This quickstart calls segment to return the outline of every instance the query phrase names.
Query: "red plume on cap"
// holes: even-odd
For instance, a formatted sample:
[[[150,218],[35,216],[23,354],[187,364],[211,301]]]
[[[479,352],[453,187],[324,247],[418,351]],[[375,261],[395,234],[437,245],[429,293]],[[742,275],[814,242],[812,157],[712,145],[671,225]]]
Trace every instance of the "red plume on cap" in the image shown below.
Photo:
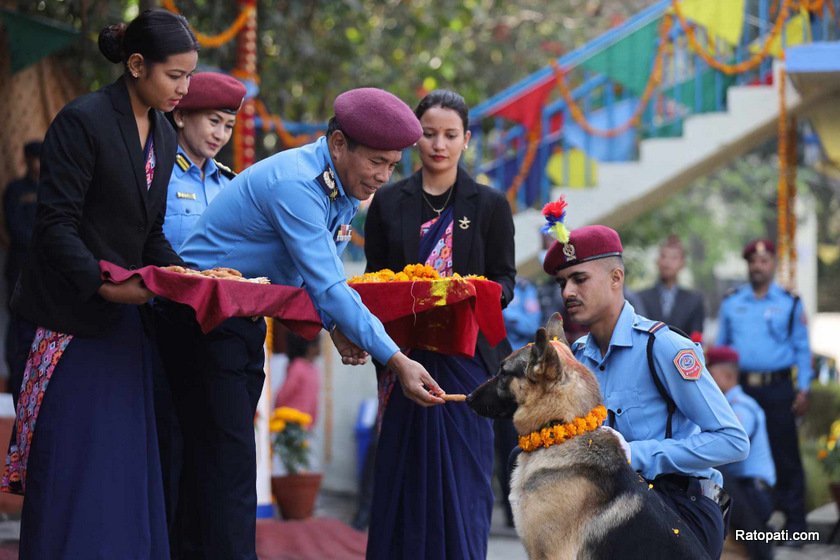
[[[551,234],[555,239],[561,243],[566,243],[569,239],[569,232],[565,225],[566,210],[567,204],[565,198],[562,194],[557,201],[548,203],[544,206],[542,211],[547,223],[541,229],[542,232]]]

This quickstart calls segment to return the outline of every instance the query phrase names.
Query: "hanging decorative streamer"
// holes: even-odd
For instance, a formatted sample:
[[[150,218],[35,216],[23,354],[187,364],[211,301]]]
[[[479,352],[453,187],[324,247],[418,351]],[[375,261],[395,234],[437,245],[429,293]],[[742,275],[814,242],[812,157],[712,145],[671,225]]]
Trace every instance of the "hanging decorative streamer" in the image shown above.
[[[682,29],[686,36],[693,51],[699,56],[711,67],[728,75],[744,73],[755,68],[769,56],[775,39],[779,36],[788,17],[793,0],[782,0],[781,8],[771,32],[766,36],[762,48],[745,61],[735,64],[728,64],[719,61],[702,47],[697,39],[694,28],[688,23],[682,11],[678,0],[672,0],[672,7]]]
[[[796,219],[795,212],[796,186],[796,129],[788,120],[786,101],[786,73],[783,68],[779,73],[778,80],[779,111],[778,134],[778,157],[779,173],[777,197],[777,217],[778,275],[780,283],[788,289],[794,290],[796,286],[796,264],[797,256],[795,246]]]
[[[591,135],[609,138],[617,137],[639,124],[641,116],[651,99],[654,91],[662,80],[664,54],[669,44],[668,37],[672,24],[671,17],[664,17],[660,29],[659,46],[654,63],[654,67],[638,105],[632,116],[621,125],[608,129],[595,128],[587,119],[583,111],[573,97],[571,92],[565,83],[564,74],[557,63],[553,60],[552,65],[558,77],[558,88],[575,122]]]
[[[506,194],[507,199],[513,212],[517,212],[517,198],[518,192],[528,175],[534,161],[540,142],[542,134],[542,124],[540,119],[528,132],[528,143],[525,155],[519,171],[512,182]]]
[[[217,48],[233,40],[248,21],[250,17],[256,13],[256,8],[253,6],[247,6],[241,10],[235,21],[224,31],[216,35],[207,35],[198,31],[191,27],[200,45],[207,48]],[[162,0],[161,4],[167,10],[176,14],[181,14],[173,0]]]

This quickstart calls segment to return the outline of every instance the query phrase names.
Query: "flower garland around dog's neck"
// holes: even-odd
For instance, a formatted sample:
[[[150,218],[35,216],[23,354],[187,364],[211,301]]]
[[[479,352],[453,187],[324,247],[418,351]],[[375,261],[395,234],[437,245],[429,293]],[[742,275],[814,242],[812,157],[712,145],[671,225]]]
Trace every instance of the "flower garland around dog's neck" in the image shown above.
[[[599,405],[594,408],[584,417],[578,417],[567,423],[547,426],[528,434],[519,436],[519,447],[526,452],[531,452],[541,448],[547,448],[551,446],[560,444],[574,437],[596,429],[602,424],[608,414],[604,405]]]

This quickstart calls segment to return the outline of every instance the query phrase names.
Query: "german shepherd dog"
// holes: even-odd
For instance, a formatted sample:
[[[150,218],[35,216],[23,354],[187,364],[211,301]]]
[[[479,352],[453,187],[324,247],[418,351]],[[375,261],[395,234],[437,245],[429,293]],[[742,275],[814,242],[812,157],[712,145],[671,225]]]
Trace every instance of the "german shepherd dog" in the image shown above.
[[[558,444],[519,454],[511,479],[510,498],[516,529],[531,559],[603,559],[614,560],[637,559],[665,559],[669,560],[708,559],[707,554],[690,529],[629,465],[617,437],[606,428],[598,428]],[[533,344],[515,351],[502,362],[499,373],[472,392],[467,399],[469,406],[480,415],[492,418],[511,418],[518,433],[523,436],[550,425],[566,423],[585,416],[602,401],[597,379],[588,369],[575,359],[564,336],[559,314],[554,315],[547,326],[538,330]]]

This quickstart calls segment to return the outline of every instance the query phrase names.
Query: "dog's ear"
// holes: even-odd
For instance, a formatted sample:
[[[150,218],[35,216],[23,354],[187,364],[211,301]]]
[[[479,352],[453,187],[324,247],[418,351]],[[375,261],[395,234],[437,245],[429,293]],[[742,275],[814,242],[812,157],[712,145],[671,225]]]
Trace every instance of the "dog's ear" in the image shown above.
[[[544,328],[540,327],[535,334],[534,343],[531,348],[531,362],[535,362],[538,361],[544,352],[546,347],[549,346],[549,340],[547,332]]]
[[[564,331],[564,324],[562,316],[559,312],[555,312],[550,317],[545,327],[548,339],[552,340],[556,339],[568,346],[569,344]]]
[[[548,344],[545,349],[541,358],[539,365],[542,377],[546,380],[551,381],[555,381],[561,378],[564,372],[563,365],[556,349],[552,344]]]
[[[535,335],[535,342],[532,346],[528,365],[526,369],[526,378],[532,382],[539,382],[540,378],[544,378],[551,381],[558,379],[562,373],[562,366],[558,354],[548,339],[548,334],[544,328],[539,328]]]

